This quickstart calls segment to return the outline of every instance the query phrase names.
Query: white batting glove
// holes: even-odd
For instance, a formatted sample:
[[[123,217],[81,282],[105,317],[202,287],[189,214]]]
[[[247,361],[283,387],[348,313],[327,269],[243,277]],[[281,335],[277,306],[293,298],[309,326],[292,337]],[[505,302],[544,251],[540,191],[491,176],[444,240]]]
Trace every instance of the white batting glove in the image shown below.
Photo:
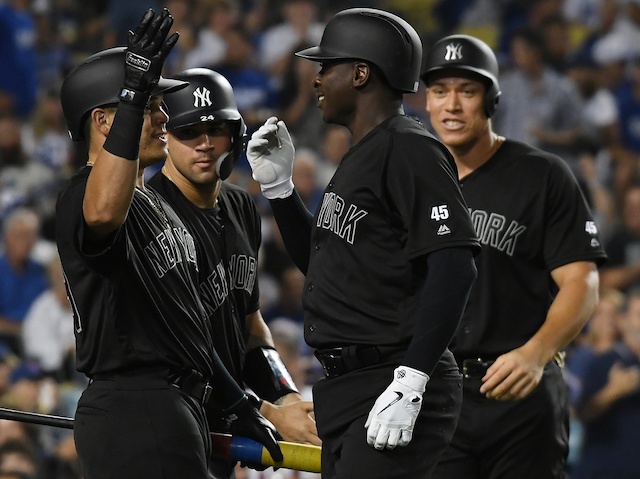
[[[368,444],[378,450],[386,449],[393,449],[397,446],[407,446],[411,440],[416,419],[420,411],[422,403],[422,398],[429,376],[423,372],[406,366],[400,366],[394,370],[394,379],[384,392],[379,396],[369,414],[365,426],[367,430],[367,440]]]
[[[260,185],[263,194],[267,199],[284,198],[290,196],[293,190],[292,173],[295,150],[289,133],[284,122],[274,117],[270,117],[252,136],[248,143],[246,152],[248,161],[252,171],[252,176]]]

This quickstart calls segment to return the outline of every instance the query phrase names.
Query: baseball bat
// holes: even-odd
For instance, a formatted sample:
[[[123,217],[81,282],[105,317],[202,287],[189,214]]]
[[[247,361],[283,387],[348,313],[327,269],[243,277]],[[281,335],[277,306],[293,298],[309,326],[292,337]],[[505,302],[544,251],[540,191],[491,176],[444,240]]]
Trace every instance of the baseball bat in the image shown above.
[[[284,441],[278,441],[283,454],[283,461],[279,462],[274,461],[268,451],[261,443],[247,437],[211,432],[212,444],[212,456],[231,460],[310,472],[320,472],[321,456],[321,447],[312,445],[301,444]],[[0,407],[0,419],[4,419],[68,429],[73,429],[74,418],[21,411]]]

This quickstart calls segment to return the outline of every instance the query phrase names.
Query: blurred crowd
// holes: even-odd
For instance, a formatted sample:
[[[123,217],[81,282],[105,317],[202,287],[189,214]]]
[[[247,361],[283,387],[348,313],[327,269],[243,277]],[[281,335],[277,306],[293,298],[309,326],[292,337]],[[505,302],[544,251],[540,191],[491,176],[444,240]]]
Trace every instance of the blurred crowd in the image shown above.
[[[566,373],[573,404],[570,468],[579,472],[609,447],[624,461],[640,441],[640,0],[94,0],[0,0],[0,377],[0,407],[72,417],[77,399],[87,380],[74,370],[73,321],[53,240],[55,199],[60,186],[83,162],[86,156],[69,139],[59,100],[60,83],[72,67],[97,50],[126,44],[127,31],[135,26],[146,9],[168,7],[181,38],[165,64],[164,77],[192,67],[211,67],[230,81],[250,134],[273,114],[287,123],[296,147],[293,182],[310,210],[315,210],[323,190],[350,144],[350,134],[343,128],[322,123],[312,83],[318,65],[294,57],[293,52],[318,43],[328,17],[348,7],[373,7],[392,11],[409,21],[419,32],[426,47],[448,33],[466,33],[477,36],[493,47],[500,61],[502,94],[493,129],[498,133],[556,153],[571,166],[592,208],[610,260],[601,270],[601,299],[598,309],[566,355]],[[269,209],[243,157],[229,180],[252,192],[264,219],[260,269],[261,310],[292,373],[305,393],[321,373],[302,337],[301,294],[304,278],[288,257]],[[0,419],[0,479],[81,479],[70,431]],[[417,93],[405,96],[406,113],[419,119],[428,127],[423,84]],[[245,471],[249,477],[266,477],[267,472]]]

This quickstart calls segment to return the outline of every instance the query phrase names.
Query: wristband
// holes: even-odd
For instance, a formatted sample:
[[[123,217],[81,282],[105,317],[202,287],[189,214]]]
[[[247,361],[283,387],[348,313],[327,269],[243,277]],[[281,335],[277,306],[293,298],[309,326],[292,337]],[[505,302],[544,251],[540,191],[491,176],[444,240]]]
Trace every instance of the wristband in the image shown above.
[[[243,370],[243,378],[246,384],[257,394],[261,397],[272,403],[284,396],[291,393],[300,393],[275,348],[267,346],[252,349],[246,353]]]
[[[139,147],[144,118],[144,107],[131,103],[120,101],[109,133],[103,147],[108,152],[118,157],[133,161],[137,160],[139,155]]]

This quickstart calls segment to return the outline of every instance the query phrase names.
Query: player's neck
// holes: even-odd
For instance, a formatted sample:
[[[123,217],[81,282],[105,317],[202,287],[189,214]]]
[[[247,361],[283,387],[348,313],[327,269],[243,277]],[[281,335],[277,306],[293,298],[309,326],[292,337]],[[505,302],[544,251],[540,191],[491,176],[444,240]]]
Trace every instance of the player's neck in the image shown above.
[[[458,170],[459,180],[470,174],[491,159],[506,139],[490,131],[487,135],[484,135],[475,142],[462,148],[456,148],[451,151],[455,159]]]

